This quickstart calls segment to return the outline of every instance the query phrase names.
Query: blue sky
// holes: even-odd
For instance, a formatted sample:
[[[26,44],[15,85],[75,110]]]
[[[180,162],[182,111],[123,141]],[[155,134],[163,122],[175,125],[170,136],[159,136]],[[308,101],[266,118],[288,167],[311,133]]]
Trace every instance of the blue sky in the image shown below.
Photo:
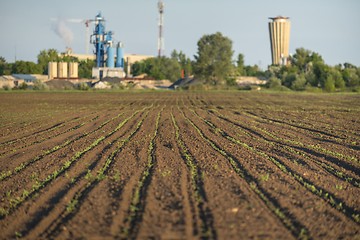
[[[294,53],[296,48],[302,47],[316,52],[323,56],[325,62],[331,65],[347,62],[360,66],[360,0],[221,0],[163,0],[165,4],[165,27],[164,31],[165,43],[165,54],[169,56],[172,50],[181,50],[191,59],[197,52],[197,41],[205,34],[211,34],[219,31],[233,41],[234,60],[239,53],[245,54],[245,64],[257,64],[265,70],[271,62],[271,57],[268,28],[268,18],[280,15],[291,17],[290,53]],[[0,0],[0,28],[2,33],[0,39],[0,56],[5,57],[8,62],[14,62],[16,54],[17,60],[36,61],[38,53],[44,49],[56,48],[60,53],[65,50],[66,43],[54,31],[54,22],[50,18],[71,19],[92,19],[100,10],[106,20],[106,29],[115,32],[114,38],[124,43],[126,53],[157,55],[158,16],[157,9],[157,0],[104,0],[100,1],[84,0]],[[66,27],[72,36],[71,46],[76,53],[85,53],[85,25],[81,23],[66,23]]]

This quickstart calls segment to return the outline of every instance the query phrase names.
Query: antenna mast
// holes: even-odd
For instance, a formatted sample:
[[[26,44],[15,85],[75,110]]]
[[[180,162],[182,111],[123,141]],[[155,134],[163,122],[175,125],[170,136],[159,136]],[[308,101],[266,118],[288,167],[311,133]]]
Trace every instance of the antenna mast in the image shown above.
[[[159,18],[159,28],[158,45],[158,57],[161,57],[163,53],[164,49],[164,42],[163,33],[163,29],[164,23],[163,25],[164,4],[162,1],[163,0],[159,0],[158,4]]]

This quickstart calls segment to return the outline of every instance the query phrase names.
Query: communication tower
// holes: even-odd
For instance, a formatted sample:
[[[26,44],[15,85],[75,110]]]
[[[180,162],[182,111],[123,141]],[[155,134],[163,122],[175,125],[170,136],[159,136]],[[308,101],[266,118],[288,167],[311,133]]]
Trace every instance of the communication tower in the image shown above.
[[[162,0],[159,0],[158,4],[159,18],[159,28],[158,45],[158,57],[161,57],[163,55],[164,47],[164,40],[163,35],[164,21],[163,17],[164,11],[164,4]]]

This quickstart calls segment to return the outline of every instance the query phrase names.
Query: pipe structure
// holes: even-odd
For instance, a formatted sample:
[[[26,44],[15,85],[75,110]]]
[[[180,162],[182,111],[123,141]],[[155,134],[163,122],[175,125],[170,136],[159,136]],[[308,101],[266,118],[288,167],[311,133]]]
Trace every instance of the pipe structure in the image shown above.
[[[105,26],[104,25],[105,20],[102,16],[100,12],[95,18],[95,28],[94,32],[92,36],[95,39],[91,42],[95,45],[96,65],[98,67],[103,67],[104,65],[105,46],[104,45]]]

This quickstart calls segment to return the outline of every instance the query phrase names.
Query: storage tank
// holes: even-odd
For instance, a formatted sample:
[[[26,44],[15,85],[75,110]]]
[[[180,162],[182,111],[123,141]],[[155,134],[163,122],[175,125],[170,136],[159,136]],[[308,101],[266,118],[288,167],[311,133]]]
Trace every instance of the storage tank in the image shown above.
[[[78,63],[76,62],[71,62],[70,61],[69,66],[68,78],[78,78]]]
[[[48,65],[48,77],[49,79],[53,79],[57,78],[58,74],[57,75],[58,70],[57,72],[58,68],[57,70],[58,66],[57,68],[57,62],[49,62]]]
[[[110,45],[107,49],[107,67],[110,68],[114,68],[114,48]]]
[[[120,41],[117,45],[117,54],[116,63],[116,67],[119,67],[124,68],[124,60],[123,45]]]
[[[68,66],[66,62],[59,62],[58,65],[58,78],[67,78],[68,76],[68,69],[67,65]]]

